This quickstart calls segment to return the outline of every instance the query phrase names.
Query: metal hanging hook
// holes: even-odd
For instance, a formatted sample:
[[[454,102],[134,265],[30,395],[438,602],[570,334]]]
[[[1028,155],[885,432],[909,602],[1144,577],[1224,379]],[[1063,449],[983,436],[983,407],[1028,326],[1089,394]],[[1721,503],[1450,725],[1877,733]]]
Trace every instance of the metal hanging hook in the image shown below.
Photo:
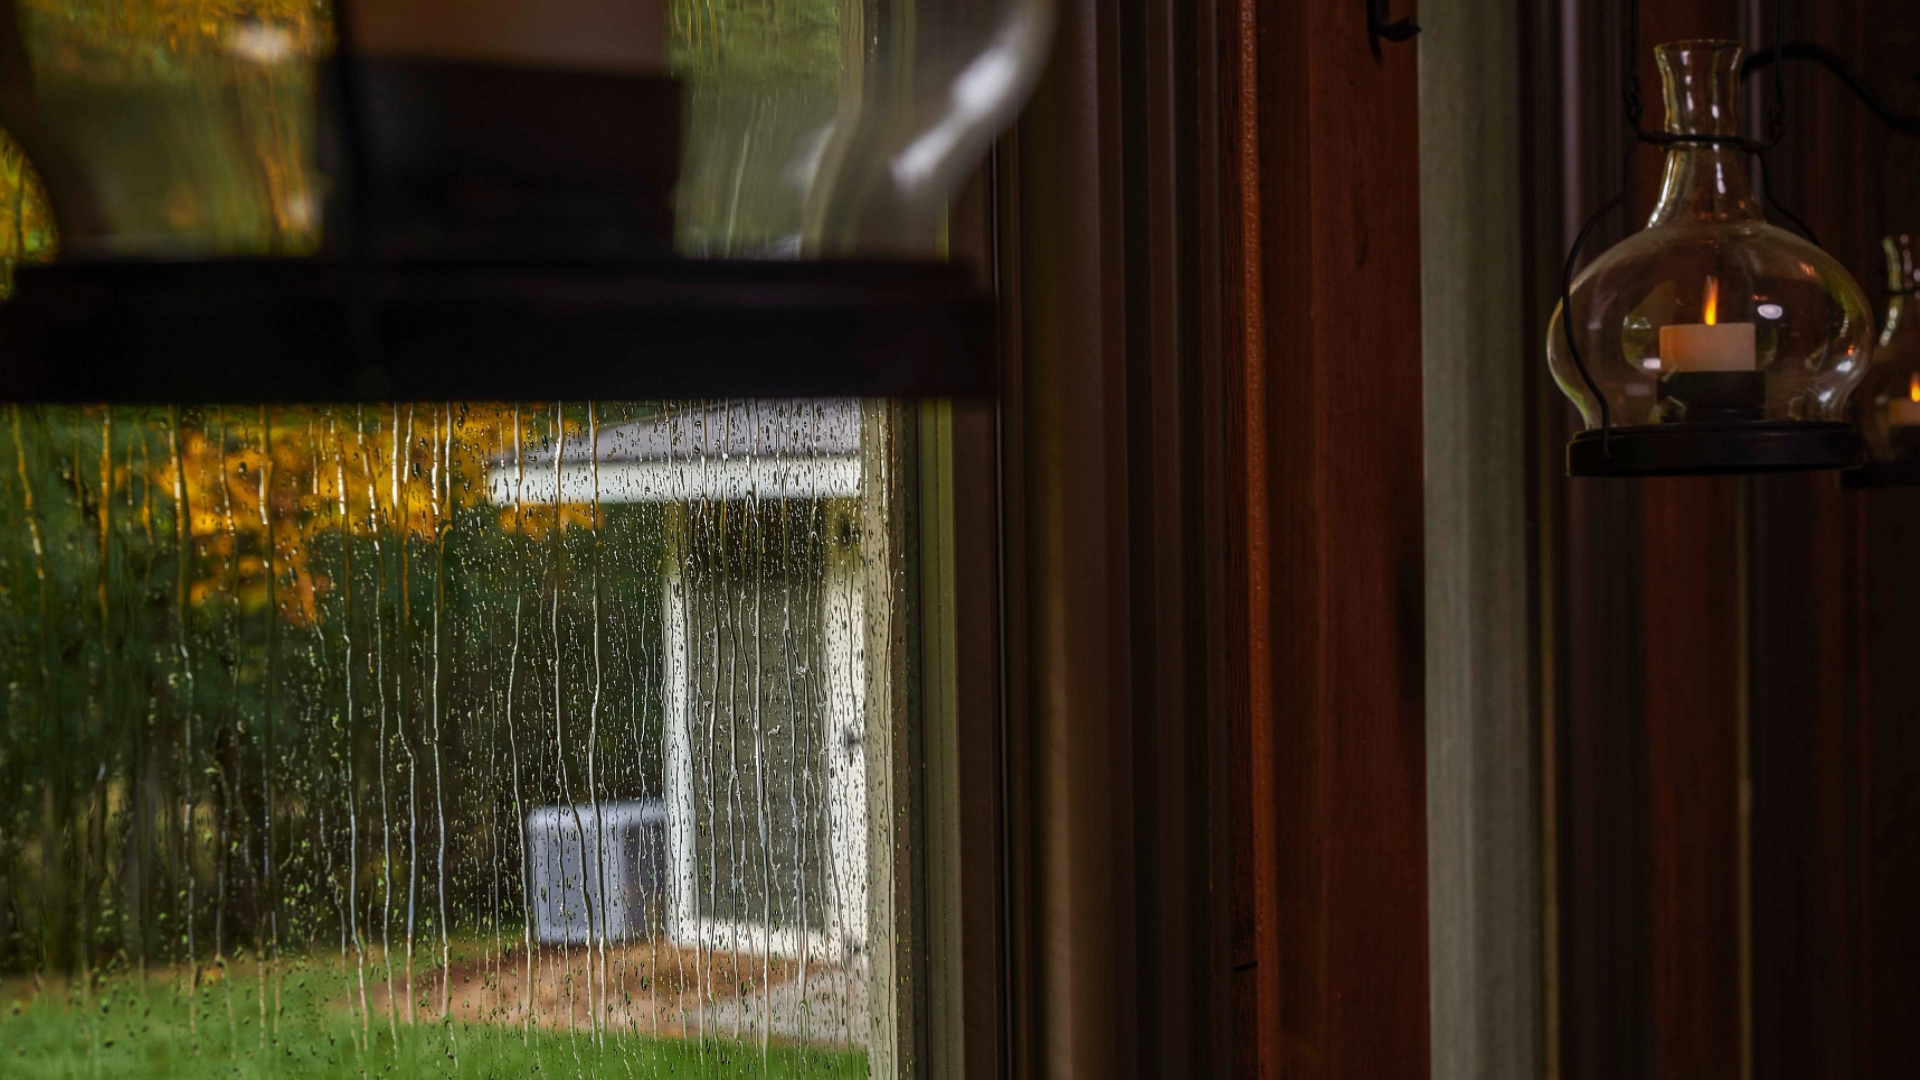
[[[1422,31],[1415,19],[1409,17],[1389,22],[1388,0],[1367,0],[1367,13],[1369,37],[1377,51],[1378,41],[1382,39],[1392,42],[1405,42]]]

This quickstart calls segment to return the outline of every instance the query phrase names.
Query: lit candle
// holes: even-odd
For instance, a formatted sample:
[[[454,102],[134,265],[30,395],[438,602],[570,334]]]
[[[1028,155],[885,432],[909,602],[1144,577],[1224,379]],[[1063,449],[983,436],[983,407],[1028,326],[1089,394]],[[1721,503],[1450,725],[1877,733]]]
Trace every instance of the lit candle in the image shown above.
[[[1757,370],[1756,330],[1753,323],[1719,323],[1717,317],[1718,279],[1708,277],[1703,323],[1667,325],[1659,329],[1661,365],[1666,372],[1752,372]]]
[[[1904,399],[1895,398],[1888,403],[1888,424],[1892,428],[1920,427],[1920,372],[1910,376],[1908,397]]]

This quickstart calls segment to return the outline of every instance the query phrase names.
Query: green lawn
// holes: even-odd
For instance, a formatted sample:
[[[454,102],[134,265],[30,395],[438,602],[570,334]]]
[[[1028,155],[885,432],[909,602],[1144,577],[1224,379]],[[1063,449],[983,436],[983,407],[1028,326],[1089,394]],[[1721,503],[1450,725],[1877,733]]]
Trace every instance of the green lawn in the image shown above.
[[[349,1014],[289,979],[276,1025],[271,1016],[263,1039],[259,999],[238,979],[231,987],[231,1017],[227,987],[203,988],[191,1019],[186,998],[170,990],[124,988],[83,1001],[20,998],[11,991],[0,997],[0,1076],[8,1080],[52,1080],[217,1078],[329,1080],[352,1077],[528,1080],[535,1077],[686,1078],[853,1078],[868,1075],[863,1053],[776,1045],[763,1054],[758,1046],[726,1041],[697,1042],[607,1034],[597,1043],[590,1033],[545,1032],[471,1025],[400,1027],[397,1046],[391,1031],[376,1021],[369,1046],[361,1046]]]

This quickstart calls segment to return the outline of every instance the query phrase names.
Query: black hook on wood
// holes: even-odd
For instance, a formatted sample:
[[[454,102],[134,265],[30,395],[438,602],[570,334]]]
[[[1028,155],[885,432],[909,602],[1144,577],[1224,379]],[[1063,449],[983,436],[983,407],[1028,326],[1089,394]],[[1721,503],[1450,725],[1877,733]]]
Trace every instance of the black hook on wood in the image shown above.
[[[1398,43],[1409,40],[1422,29],[1412,17],[1389,22],[1389,0],[1367,0],[1367,12],[1369,36],[1376,49],[1380,39]]]

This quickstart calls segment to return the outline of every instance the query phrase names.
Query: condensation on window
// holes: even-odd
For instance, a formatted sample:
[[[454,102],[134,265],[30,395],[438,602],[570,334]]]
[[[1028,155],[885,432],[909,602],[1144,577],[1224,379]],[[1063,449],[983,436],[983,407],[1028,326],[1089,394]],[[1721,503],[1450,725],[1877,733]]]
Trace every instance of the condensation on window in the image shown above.
[[[12,1076],[863,1076],[892,1068],[892,730],[899,598],[891,532],[892,440],[883,404],[838,401],[205,408],[12,407],[0,412],[0,709],[0,1074]]]

